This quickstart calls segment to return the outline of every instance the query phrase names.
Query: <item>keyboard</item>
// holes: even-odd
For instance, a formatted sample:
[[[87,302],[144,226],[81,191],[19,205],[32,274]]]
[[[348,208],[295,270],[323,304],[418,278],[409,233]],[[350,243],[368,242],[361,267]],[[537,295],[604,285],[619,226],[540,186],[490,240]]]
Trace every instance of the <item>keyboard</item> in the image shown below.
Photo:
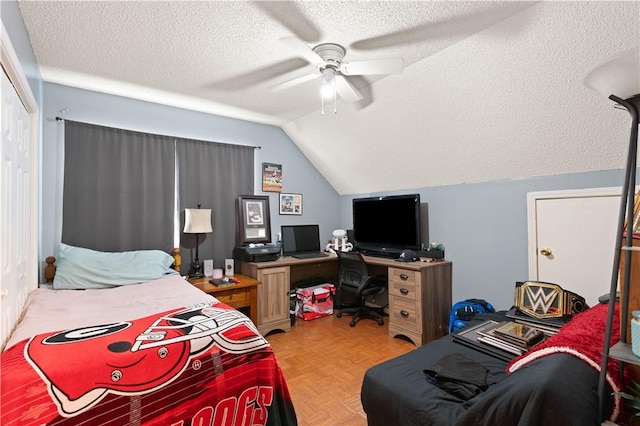
[[[326,257],[328,256],[328,254],[320,252],[311,252],[307,253],[301,253],[293,254],[292,256],[293,258],[302,259]]]

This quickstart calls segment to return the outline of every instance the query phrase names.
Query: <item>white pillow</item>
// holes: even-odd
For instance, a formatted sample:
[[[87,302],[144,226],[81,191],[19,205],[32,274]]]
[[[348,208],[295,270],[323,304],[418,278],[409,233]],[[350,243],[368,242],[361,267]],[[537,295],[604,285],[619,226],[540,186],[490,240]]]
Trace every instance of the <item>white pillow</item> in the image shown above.
[[[124,285],[142,283],[178,273],[169,267],[174,263],[173,257],[160,250],[147,250],[120,252],[101,252],[60,243],[56,253],[56,273],[53,284],[54,289],[73,289],[106,288]]]

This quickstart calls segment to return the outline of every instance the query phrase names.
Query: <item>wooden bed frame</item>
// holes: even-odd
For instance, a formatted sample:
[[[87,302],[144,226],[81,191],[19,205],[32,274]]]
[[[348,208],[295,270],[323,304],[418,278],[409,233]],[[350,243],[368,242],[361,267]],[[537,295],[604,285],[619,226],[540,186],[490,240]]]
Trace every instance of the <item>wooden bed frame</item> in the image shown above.
[[[54,279],[56,272],[56,268],[55,263],[56,259],[55,256],[50,256],[45,259],[46,264],[44,271],[44,275],[46,282],[50,282]],[[181,263],[181,255],[180,248],[173,248],[171,254],[174,259],[174,262],[171,268],[180,273]]]

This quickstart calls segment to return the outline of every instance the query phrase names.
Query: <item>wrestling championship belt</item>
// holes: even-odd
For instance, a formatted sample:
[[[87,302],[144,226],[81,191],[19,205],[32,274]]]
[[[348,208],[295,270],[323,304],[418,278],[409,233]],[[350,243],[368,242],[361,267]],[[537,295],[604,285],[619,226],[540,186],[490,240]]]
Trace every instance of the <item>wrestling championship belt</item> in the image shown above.
[[[571,315],[582,312],[588,308],[584,298],[574,293],[562,289],[559,285],[550,283],[533,281],[517,282],[515,294],[515,306],[523,313],[538,319],[557,318]]]

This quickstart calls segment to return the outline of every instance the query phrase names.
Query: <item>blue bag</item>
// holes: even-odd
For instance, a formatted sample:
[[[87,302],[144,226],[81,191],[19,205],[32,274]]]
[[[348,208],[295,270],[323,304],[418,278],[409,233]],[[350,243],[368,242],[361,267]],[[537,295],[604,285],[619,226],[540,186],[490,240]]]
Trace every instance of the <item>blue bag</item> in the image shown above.
[[[490,303],[483,299],[466,299],[466,300],[455,303],[451,309],[449,319],[449,333],[453,333],[458,331],[474,318],[478,313],[495,312],[495,310]]]

